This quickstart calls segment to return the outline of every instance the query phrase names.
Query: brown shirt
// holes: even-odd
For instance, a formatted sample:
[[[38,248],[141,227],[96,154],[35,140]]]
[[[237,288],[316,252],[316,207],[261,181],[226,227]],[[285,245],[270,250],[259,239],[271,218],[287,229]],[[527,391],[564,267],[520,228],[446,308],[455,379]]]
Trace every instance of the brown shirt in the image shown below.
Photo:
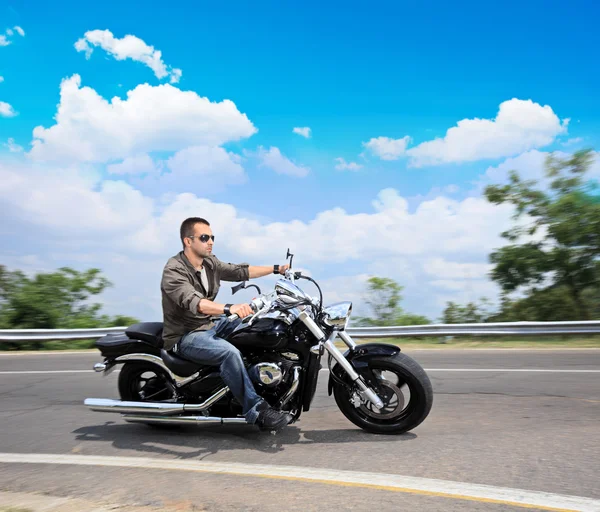
[[[234,264],[221,262],[216,256],[212,255],[204,259],[203,266],[205,270],[208,283],[208,290],[201,282],[200,271],[196,270],[182,251],[175,256],[169,259],[164,268],[161,283],[164,330],[163,331],[164,348],[169,351],[186,333],[197,330],[208,330],[214,325],[213,317],[199,312],[198,307],[201,299],[214,300],[218,293],[220,286],[220,281],[245,281],[249,279],[248,263]]]

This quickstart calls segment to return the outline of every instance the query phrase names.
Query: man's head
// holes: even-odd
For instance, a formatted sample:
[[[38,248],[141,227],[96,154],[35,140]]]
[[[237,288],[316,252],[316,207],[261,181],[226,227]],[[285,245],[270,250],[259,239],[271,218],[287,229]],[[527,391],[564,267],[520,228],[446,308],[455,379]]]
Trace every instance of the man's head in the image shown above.
[[[189,251],[197,257],[201,258],[205,258],[211,254],[214,241],[214,237],[208,221],[199,217],[192,217],[183,221],[180,230],[180,236],[184,250]]]

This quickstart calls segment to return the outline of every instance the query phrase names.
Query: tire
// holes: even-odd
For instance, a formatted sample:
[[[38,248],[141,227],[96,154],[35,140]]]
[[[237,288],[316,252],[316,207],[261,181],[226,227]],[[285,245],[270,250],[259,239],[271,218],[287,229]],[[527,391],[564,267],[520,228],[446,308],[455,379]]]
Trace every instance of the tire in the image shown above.
[[[372,433],[393,435],[407,432],[413,429],[423,422],[429,414],[433,403],[433,389],[429,378],[421,366],[413,359],[401,352],[392,357],[382,358],[374,358],[369,361],[369,368],[381,372],[390,372],[397,375],[398,382],[394,384],[384,379],[377,392],[385,394],[393,399],[389,403],[393,403],[398,390],[406,385],[410,391],[410,399],[407,405],[400,411],[395,410],[387,414],[383,413],[384,418],[378,418],[378,412],[364,405],[356,408],[351,402],[347,387],[335,381],[333,383],[333,391],[335,400],[339,408],[346,418],[356,425],[364,430]],[[398,409],[403,405],[398,397]]]
[[[158,366],[151,363],[141,362],[130,362],[124,364],[119,374],[118,383],[118,387],[121,400],[137,402],[150,401],[157,402],[165,400],[172,396],[169,388],[164,384],[168,378],[161,370]],[[140,388],[139,384],[145,373],[148,377],[146,385],[151,385],[147,395],[139,393],[147,387]],[[179,426],[177,425],[150,423],[145,424],[151,427],[161,429],[172,429]],[[164,391],[160,390],[164,385]],[[154,377],[149,376],[154,373]]]

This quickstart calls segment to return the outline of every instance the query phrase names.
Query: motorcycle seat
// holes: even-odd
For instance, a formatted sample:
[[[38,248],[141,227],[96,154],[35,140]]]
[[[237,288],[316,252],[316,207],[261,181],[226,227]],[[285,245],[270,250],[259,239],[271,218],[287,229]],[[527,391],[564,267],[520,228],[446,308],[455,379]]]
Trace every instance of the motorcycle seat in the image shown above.
[[[197,372],[202,366],[200,364],[186,360],[171,352],[161,349],[161,357],[166,366],[177,375],[183,377],[188,377]]]
[[[147,342],[158,348],[163,346],[162,334],[163,328],[163,322],[145,322],[141,323],[135,324],[126,329],[125,333],[128,338],[133,339],[142,340]]]

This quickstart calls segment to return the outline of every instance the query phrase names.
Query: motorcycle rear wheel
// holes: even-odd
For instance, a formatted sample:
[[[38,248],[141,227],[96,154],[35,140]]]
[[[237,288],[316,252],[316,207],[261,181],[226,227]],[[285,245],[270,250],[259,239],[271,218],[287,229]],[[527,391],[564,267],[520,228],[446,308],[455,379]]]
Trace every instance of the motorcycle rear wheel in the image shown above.
[[[433,403],[433,389],[429,378],[423,369],[415,360],[400,352],[393,357],[381,358],[373,358],[369,363],[369,367],[378,377],[379,384],[376,391],[384,401],[384,408],[379,411],[368,402],[357,407],[351,402],[351,393],[346,386],[334,381],[333,386],[333,393],[337,404],[344,416],[353,423],[368,432],[380,434],[400,434],[412,430],[424,421],[429,414]],[[406,390],[409,390],[409,399],[406,403]]]
[[[157,402],[167,400],[172,397],[172,393],[166,382],[167,376],[155,365],[151,363],[141,362],[129,362],[124,364],[119,374],[118,387],[120,396],[122,401],[145,402],[143,401]],[[153,428],[166,430],[180,427],[177,425],[165,424],[161,424],[149,422],[145,424]]]
[[[155,365],[151,363],[139,362],[130,362],[124,364],[119,374],[118,384],[119,392],[121,399],[125,401],[146,401],[159,402],[171,398],[172,394],[167,384],[166,375]]]

